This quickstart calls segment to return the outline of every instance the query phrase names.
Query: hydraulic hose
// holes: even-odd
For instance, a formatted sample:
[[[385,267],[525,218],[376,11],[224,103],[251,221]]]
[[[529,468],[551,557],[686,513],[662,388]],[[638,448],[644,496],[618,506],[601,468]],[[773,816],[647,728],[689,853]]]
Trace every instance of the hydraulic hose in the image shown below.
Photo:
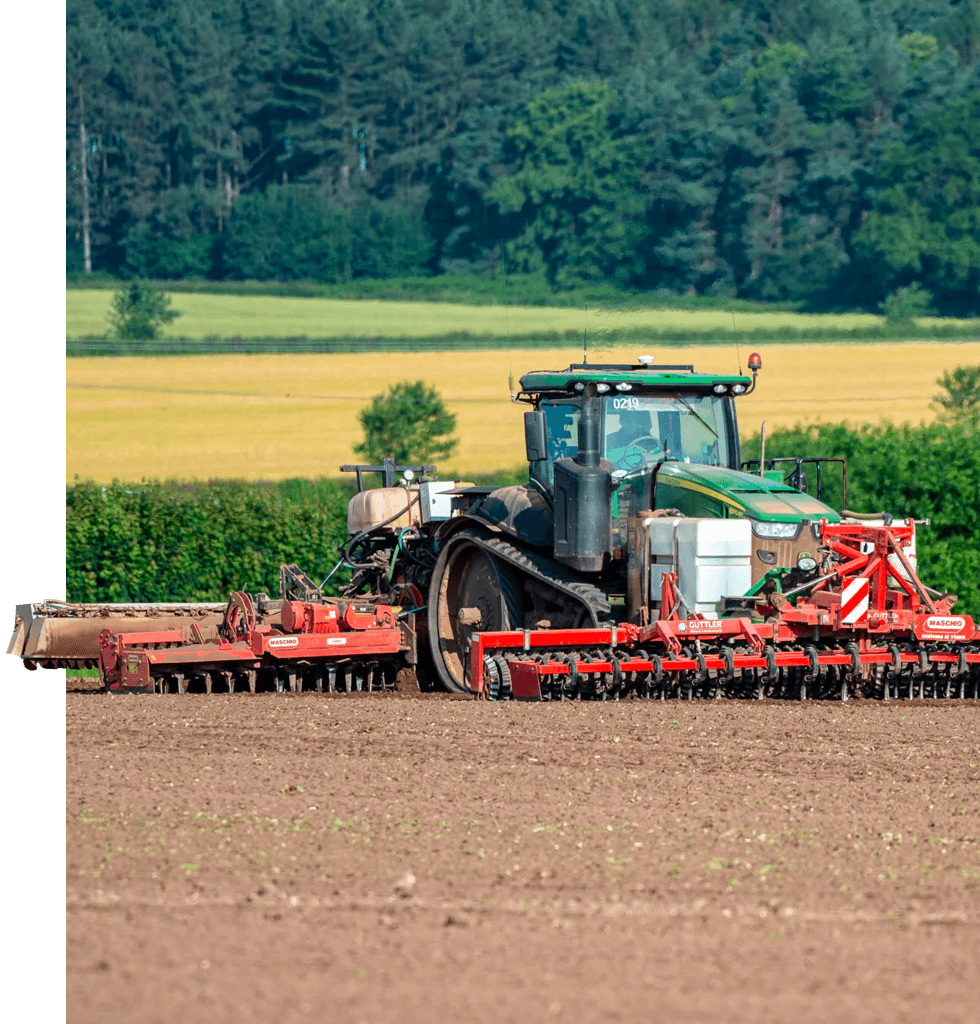
[[[351,560],[353,548],[368,536],[409,512],[414,499],[410,497],[408,505],[382,522],[356,534],[344,549],[343,562],[352,568],[372,568],[371,563],[356,563]]]

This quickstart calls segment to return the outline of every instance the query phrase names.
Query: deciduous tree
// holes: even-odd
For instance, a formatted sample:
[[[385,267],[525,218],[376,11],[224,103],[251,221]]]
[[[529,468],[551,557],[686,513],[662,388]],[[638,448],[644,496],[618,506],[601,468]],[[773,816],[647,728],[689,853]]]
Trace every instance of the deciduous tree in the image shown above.
[[[181,314],[170,308],[171,298],[145,282],[137,280],[132,282],[115,294],[109,319],[115,337],[127,340],[152,340],[159,337],[160,329],[171,322]]]
[[[365,440],[353,449],[374,464],[379,464],[385,456],[390,456],[399,464],[425,464],[431,460],[448,458],[457,448],[458,440],[451,436],[456,424],[456,416],[448,411],[436,390],[420,380],[415,382],[402,381],[391,386],[386,393],[374,397],[368,407],[359,413],[359,420],[364,430]]]

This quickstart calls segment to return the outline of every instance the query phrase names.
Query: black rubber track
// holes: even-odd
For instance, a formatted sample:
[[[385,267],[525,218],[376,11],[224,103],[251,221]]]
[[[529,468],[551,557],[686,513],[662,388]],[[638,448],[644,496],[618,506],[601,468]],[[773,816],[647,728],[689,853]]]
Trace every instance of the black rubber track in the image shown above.
[[[442,576],[449,562],[449,553],[455,546],[464,543],[481,548],[494,558],[498,564],[509,619],[515,619],[520,606],[520,576],[535,578],[571,600],[574,605],[585,610],[594,627],[612,624],[612,609],[605,593],[599,588],[583,580],[554,560],[538,553],[528,551],[475,525],[460,530],[451,537],[442,551],[430,585],[430,597],[440,594]],[[430,647],[441,686],[451,692],[470,692],[447,677],[439,644],[438,597],[430,601],[429,614]],[[523,628],[523,621],[511,621],[511,628]]]

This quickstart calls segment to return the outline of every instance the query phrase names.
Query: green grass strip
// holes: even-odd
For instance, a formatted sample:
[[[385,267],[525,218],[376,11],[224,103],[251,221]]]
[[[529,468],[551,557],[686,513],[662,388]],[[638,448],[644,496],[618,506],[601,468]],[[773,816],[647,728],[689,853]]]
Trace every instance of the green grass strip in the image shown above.
[[[188,339],[166,338],[150,341],[130,341],[101,338],[66,339],[66,356],[71,357],[98,356],[164,356],[281,353],[347,353],[532,349],[579,345],[582,336],[577,332],[545,332],[504,337],[497,335],[475,335],[461,332],[447,335],[420,337],[343,337],[337,338],[273,337]],[[913,328],[858,328],[850,330],[795,330],[788,328],[739,332],[739,344],[861,343],[870,341],[911,342],[927,340],[980,341],[980,328],[945,327]],[[606,348],[627,343],[645,343],[653,346],[732,345],[732,334],[723,330],[659,333],[644,328],[590,336],[590,351],[594,357]]]

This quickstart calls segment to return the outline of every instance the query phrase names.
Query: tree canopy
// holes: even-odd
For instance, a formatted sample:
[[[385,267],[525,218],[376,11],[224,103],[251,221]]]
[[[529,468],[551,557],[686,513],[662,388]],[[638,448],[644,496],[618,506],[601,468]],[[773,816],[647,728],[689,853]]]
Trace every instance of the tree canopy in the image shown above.
[[[171,298],[146,282],[135,280],[119,290],[113,297],[109,319],[114,337],[126,340],[152,340],[159,337],[160,329],[178,317],[181,313],[170,308]]]
[[[390,456],[400,465],[429,464],[431,460],[448,458],[457,448],[458,440],[451,436],[456,424],[456,416],[449,412],[436,391],[420,380],[415,382],[403,381],[391,385],[386,393],[374,397],[370,405],[359,413],[359,420],[364,430],[365,440],[354,448],[355,452],[369,460],[370,464],[379,465],[385,456]]]
[[[980,430],[980,366],[959,366],[950,371],[945,371],[937,382],[942,390],[934,400],[940,411],[940,418],[949,424],[969,426],[975,431]]]
[[[607,0],[486,0],[214,0],[203,7],[184,0],[68,0],[66,128],[68,267],[129,277],[298,278],[332,281],[406,273],[541,271],[556,288],[602,279],[630,288],[874,307],[897,290],[917,283],[934,296],[939,312],[978,311],[978,148],[980,92],[980,13],[975,0]]]

